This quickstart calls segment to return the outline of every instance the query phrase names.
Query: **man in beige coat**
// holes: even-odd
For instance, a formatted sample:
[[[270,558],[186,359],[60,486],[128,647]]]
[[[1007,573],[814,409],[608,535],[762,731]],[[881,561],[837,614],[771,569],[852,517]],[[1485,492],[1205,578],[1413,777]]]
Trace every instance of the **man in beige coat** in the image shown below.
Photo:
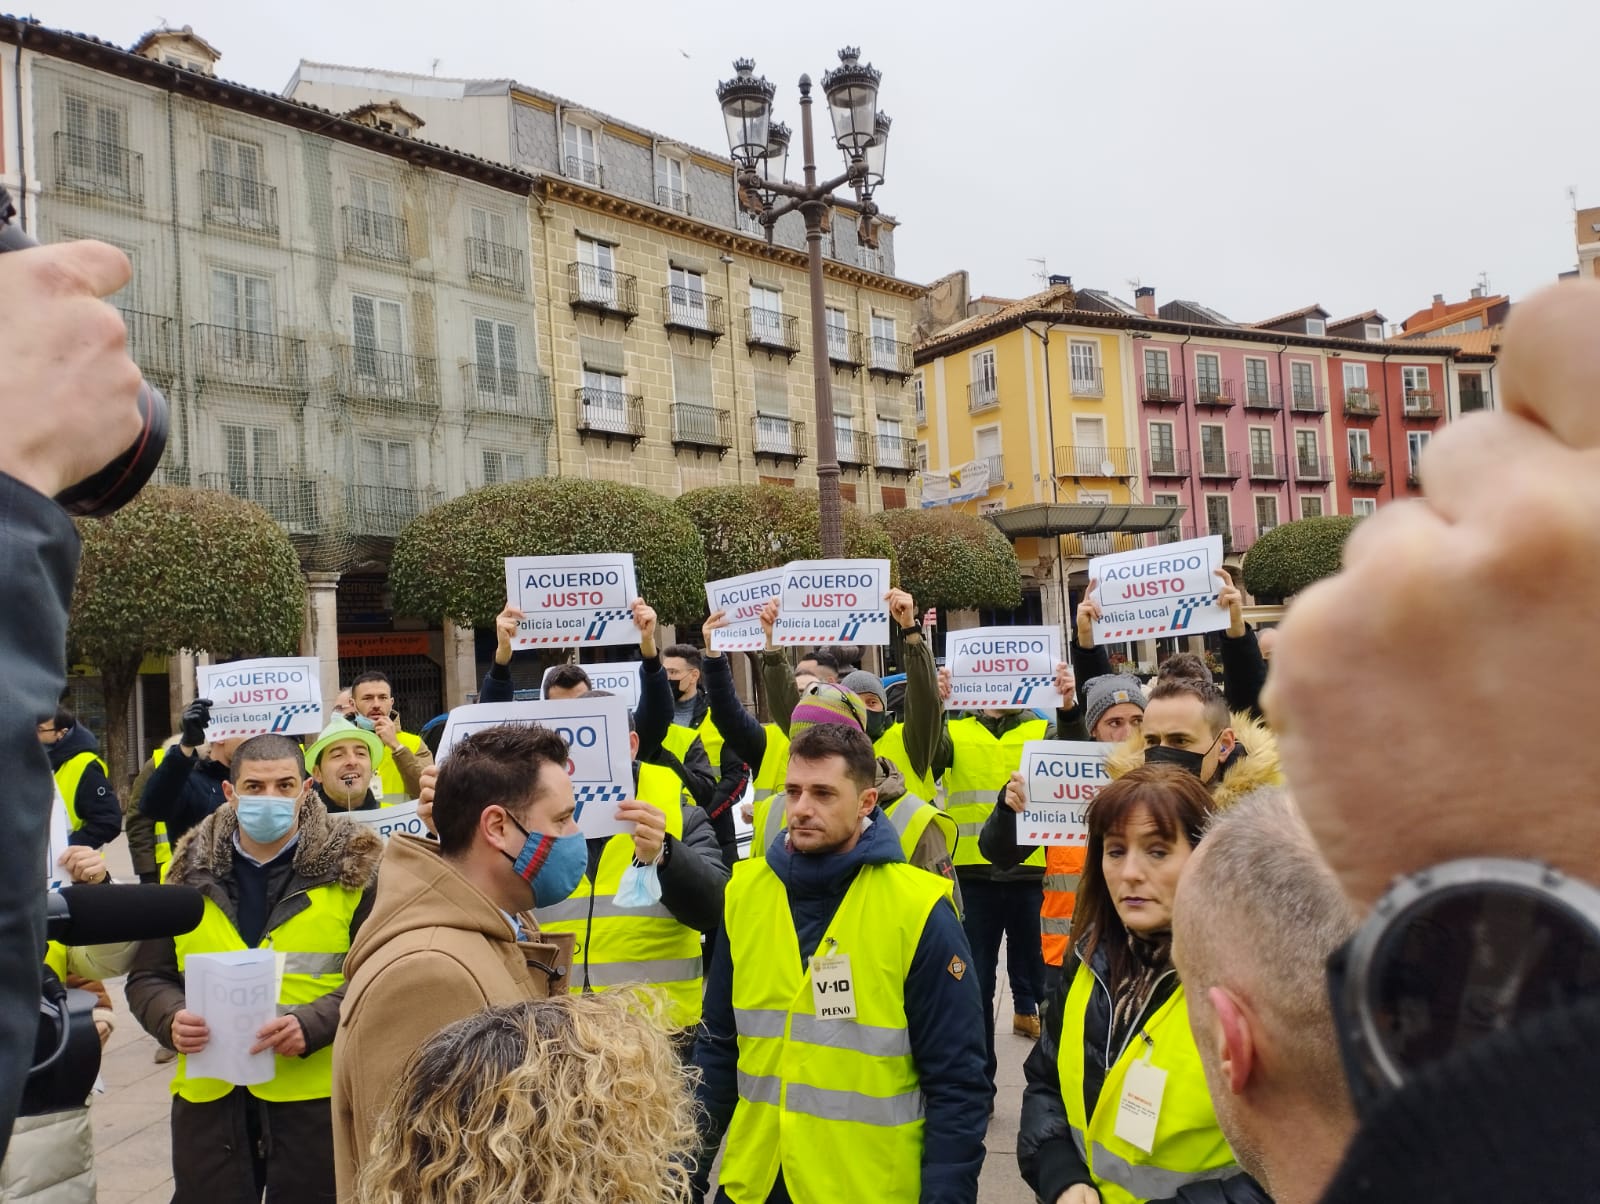
[[[437,772],[432,815],[438,843],[405,836],[392,837],[383,857],[376,902],[346,960],[347,990],[335,1043],[333,1102],[336,1171],[340,1201],[351,1201],[377,1122],[409,1056],[435,1031],[484,1008],[565,993],[572,938],[541,935],[530,913],[535,907],[562,900],[579,884],[587,864],[586,842],[574,819],[575,803],[564,740],[546,728],[500,726],[458,743]]]

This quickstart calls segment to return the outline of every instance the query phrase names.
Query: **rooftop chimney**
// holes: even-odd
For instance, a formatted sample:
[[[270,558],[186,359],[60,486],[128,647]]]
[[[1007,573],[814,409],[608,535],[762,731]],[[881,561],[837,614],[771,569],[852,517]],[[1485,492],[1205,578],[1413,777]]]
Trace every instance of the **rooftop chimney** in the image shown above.
[[[1135,303],[1140,313],[1147,317],[1153,318],[1157,316],[1157,309],[1155,297],[1156,291],[1154,287],[1148,286],[1142,286],[1135,289]]]
[[[1048,285],[1052,287],[1064,286],[1071,287],[1072,281],[1070,275],[1054,274],[1050,274],[1047,279]]]
[[[1480,286],[1472,287],[1470,295],[1473,300],[1482,299],[1484,295],[1484,289]]]

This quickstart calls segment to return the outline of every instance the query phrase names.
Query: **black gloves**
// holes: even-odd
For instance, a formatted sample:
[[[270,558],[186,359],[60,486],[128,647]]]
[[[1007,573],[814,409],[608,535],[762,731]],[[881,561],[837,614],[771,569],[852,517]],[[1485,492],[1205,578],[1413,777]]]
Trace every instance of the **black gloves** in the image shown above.
[[[206,742],[205,732],[209,723],[211,699],[195,699],[183,712],[181,718],[181,743],[187,748],[196,748]]]

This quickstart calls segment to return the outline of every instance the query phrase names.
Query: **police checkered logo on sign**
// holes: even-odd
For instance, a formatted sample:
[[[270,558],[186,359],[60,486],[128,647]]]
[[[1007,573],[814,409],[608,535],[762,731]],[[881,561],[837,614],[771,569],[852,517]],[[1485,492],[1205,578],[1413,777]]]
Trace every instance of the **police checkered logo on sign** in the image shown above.
[[[859,633],[863,625],[867,622],[881,617],[882,611],[870,611],[868,612],[848,612],[846,616],[846,622],[839,635],[839,643],[851,643]]]
[[[1053,682],[1053,677],[1045,675],[1025,676],[1019,679],[1016,691],[1012,701],[1018,704],[1026,702],[1034,689],[1043,686],[1050,686]]]
[[[599,638],[604,632],[609,622],[630,618],[632,613],[628,608],[621,609],[596,611],[589,627],[586,631],[584,639],[591,640]]]

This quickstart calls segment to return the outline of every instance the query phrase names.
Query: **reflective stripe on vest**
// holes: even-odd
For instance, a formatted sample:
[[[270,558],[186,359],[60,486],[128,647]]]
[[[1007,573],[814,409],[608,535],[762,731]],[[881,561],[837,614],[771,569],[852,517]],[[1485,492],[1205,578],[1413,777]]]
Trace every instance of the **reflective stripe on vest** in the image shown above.
[[[1072,919],[1075,912],[1075,899],[1085,859],[1085,848],[1052,845],[1045,848],[1045,873],[1042,881],[1043,895],[1041,910],[1041,945],[1045,963],[1060,967],[1066,958]]]
[[[157,821],[153,823],[154,856],[160,878],[164,881],[166,865],[172,860],[172,845],[168,828],[164,821]],[[166,750],[165,748],[156,748],[151,755],[152,768],[157,767],[162,763]]]
[[[900,771],[905,780],[907,792],[930,801],[937,798],[937,787],[930,771],[921,775],[916,774],[904,742],[904,724],[897,722],[888,727],[874,744],[874,750],[879,756],[888,758]]]
[[[76,807],[76,796],[81,780],[89,765],[98,764],[103,774],[109,774],[104,761],[92,751],[85,750],[76,754],[55,771],[54,776],[67,812],[69,826],[72,831],[79,831],[83,826]]]
[[[952,749],[952,762],[943,779],[947,790],[946,811],[957,822],[960,839],[955,856],[955,865],[988,865],[978,846],[978,836],[995,805],[1000,790],[1021,765],[1023,744],[1031,740],[1043,740],[1048,725],[1042,718],[1021,721],[997,740],[975,715],[947,723]],[[1041,867],[1044,863],[1044,849],[1038,848],[1022,864]]]
[[[700,932],[678,922],[664,905],[628,909],[617,905],[615,896],[625,870],[633,863],[634,843],[631,834],[612,835],[603,849],[592,886],[587,874],[567,899],[535,912],[541,931],[574,934],[575,944],[569,990],[574,994],[583,994],[585,975],[592,991],[645,983],[664,994],[669,1022],[684,1029],[698,1023],[701,1013],[703,965]],[[682,782],[675,771],[661,766],[640,764],[637,796],[664,812],[667,834],[682,839],[684,819]],[[697,856],[685,848],[675,855]]]
[[[265,935],[261,946],[283,955],[277,1014],[318,999],[344,986],[343,964],[351,941],[350,926],[363,892],[335,883],[310,888],[307,906]],[[253,1096],[274,1102],[322,1099],[331,1097],[333,1053],[332,1044],[303,1057],[274,1056],[275,1076],[269,1082],[248,1087]],[[210,898],[205,899],[201,923],[191,932],[174,939],[180,973],[191,954],[231,952],[247,949],[235,926]],[[235,1085],[217,1079],[187,1077],[187,1058],[179,1055],[172,1084],[173,1093],[192,1103],[212,1102],[231,1093]]]
[[[1182,984],[1128,1039],[1106,1075],[1091,1117],[1086,1115],[1083,1094],[1085,1017],[1095,991],[1105,991],[1091,971],[1080,961],[1064,1007],[1058,1065],[1068,1123],[1075,1143],[1090,1170],[1103,1204],[1131,1204],[1175,1196],[1182,1187],[1199,1181],[1228,1178],[1241,1172],[1215,1120],[1202,1065],[1189,1026]],[[1153,1148],[1149,1154],[1115,1135],[1116,1121],[1129,1068],[1146,1057],[1166,1074]]]
[[[790,741],[777,724],[763,724],[767,739],[761,765],[752,784],[753,802],[753,832],[749,856],[755,859],[762,859],[771,842],[786,825],[786,814],[781,802],[785,794]]]
[[[801,960],[785,887],[764,861],[738,864],[727,889],[726,934],[733,971],[732,997],[738,1042],[737,1085],[739,1098],[728,1132],[720,1184],[734,1204],[760,1204],[767,1199],[781,1169],[790,1196],[797,1201],[915,1201],[920,1197],[924,1105],[906,1026],[903,984],[930,913],[951,892],[948,881],[901,863],[873,864],[858,872],[818,946],[849,956],[857,1011],[855,1020],[823,1020],[814,1015],[812,981]]]
[[[381,785],[384,805],[392,806],[409,801],[410,797],[398,766],[395,762],[392,750],[385,746],[383,755],[374,771]],[[425,746],[420,736],[397,730],[396,739],[403,747],[415,754]]]
[[[885,814],[898,833],[903,853],[909,863],[928,826],[936,825],[943,837],[947,855],[953,856],[957,841],[956,823],[934,804],[914,794],[907,793],[885,808]]]

